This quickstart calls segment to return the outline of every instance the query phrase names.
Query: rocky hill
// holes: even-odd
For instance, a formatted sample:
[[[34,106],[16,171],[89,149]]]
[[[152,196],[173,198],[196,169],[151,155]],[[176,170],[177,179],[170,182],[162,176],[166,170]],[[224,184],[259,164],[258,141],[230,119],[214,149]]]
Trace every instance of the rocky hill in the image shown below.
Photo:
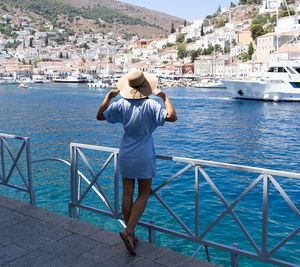
[[[132,34],[138,33],[140,37],[149,37],[168,34],[170,31],[172,22],[176,26],[182,25],[184,21],[182,19],[163,13],[113,0],[28,0],[0,0],[0,9],[5,12],[10,12],[11,14],[30,15],[35,17],[38,16],[40,21],[46,20],[55,25],[61,25],[76,31],[80,30],[88,32],[108,32],[112,30],[114,20],[117,25],[117,30],[119,33]]]

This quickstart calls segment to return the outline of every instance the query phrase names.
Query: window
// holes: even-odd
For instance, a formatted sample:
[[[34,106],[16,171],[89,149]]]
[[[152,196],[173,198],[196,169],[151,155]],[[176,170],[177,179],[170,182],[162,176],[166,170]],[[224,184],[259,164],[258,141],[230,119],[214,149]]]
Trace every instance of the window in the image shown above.
[[[289,72],[293,74],[295,74],[295,73],[290,67],[286,67]]]
[[[294,67],[295,70],[299,73],[300,73],[300,67]]]
[[[268,71],[269,72],[273,72],[280,73],[278,72],[284,73],[282,72],[287,72],[285,68],[281,67],[270,67]],[[299,70],[300,72],[300,67]]]

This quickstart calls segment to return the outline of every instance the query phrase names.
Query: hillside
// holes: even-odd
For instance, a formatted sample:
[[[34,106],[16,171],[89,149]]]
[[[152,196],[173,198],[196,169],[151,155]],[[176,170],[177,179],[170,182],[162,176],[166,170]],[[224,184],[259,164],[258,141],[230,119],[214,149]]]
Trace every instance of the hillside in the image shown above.
[[[141,7],[126,3],[113,0],[63,0],[69,3],[74,6],[87,8],[90,7],[92,8],[103,7],[111,9],[136,19],[140,19],[152,25],[159,25],[166,33],[170,32],[171,26],[173,22],[175,27],[179,26],[183,24],[184,20],[161,12]]]
[[[61,25],[76,31],[80,30],[90,32],[107,32],[112,30],[113,21],[117,22],[117,32],[122,33],[133,34],[137,33],[142,37],[152,37],[153,35],[168,34],[172,23],[176,26],[183,25],[183,20],[163,13],[111,0],[94,0],[96,1],[86,0],[83,1],[75,0],[0,0],[0,8],[7,11],[20,14],[31,14],[42,18],[38,21],[45,20],[49,21],[54,25]]]

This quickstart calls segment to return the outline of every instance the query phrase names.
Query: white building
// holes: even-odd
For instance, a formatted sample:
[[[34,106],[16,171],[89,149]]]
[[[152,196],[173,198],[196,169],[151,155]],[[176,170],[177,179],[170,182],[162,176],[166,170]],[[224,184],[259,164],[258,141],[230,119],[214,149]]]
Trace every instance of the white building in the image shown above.
[[[275,31],[279,33],[279,34],[282,33],[287,32],[291,32],[295,31],[300,30],[300,20],[299,16],[290,16],[292,17],[286,16],[288,17],[283,17],[279,19],[278,24],[275,28]]]
[[[259,13],[262,14],[267,12],[271,13],[275,13],[277,9],[278,6],[279,8],[282,2],[283,4],[283,0],[264,0],[262,3],[261,8],[260,6]]]

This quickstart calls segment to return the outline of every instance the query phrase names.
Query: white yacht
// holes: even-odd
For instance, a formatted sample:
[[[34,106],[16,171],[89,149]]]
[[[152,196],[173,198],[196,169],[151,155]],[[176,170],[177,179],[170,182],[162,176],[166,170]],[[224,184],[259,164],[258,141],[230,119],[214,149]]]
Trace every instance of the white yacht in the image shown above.
[[[296,63],[289,61],[288,63],[284,63],[280,62],[269,67],[268,71],[263,74],[262,77],[255,80],[222,80],[222,82],[226,87],[228,91],[232,92],[234,98],[239,99],[259,100],[272,101],[300,101],[300,63]]]
[[[89,82],[88,78],[84,76],[79,74],[79,75],[74,74],[70,76],[68,76],[65,78],[55,78],[54,77],[53,82],[58,83],[87,83]]]

